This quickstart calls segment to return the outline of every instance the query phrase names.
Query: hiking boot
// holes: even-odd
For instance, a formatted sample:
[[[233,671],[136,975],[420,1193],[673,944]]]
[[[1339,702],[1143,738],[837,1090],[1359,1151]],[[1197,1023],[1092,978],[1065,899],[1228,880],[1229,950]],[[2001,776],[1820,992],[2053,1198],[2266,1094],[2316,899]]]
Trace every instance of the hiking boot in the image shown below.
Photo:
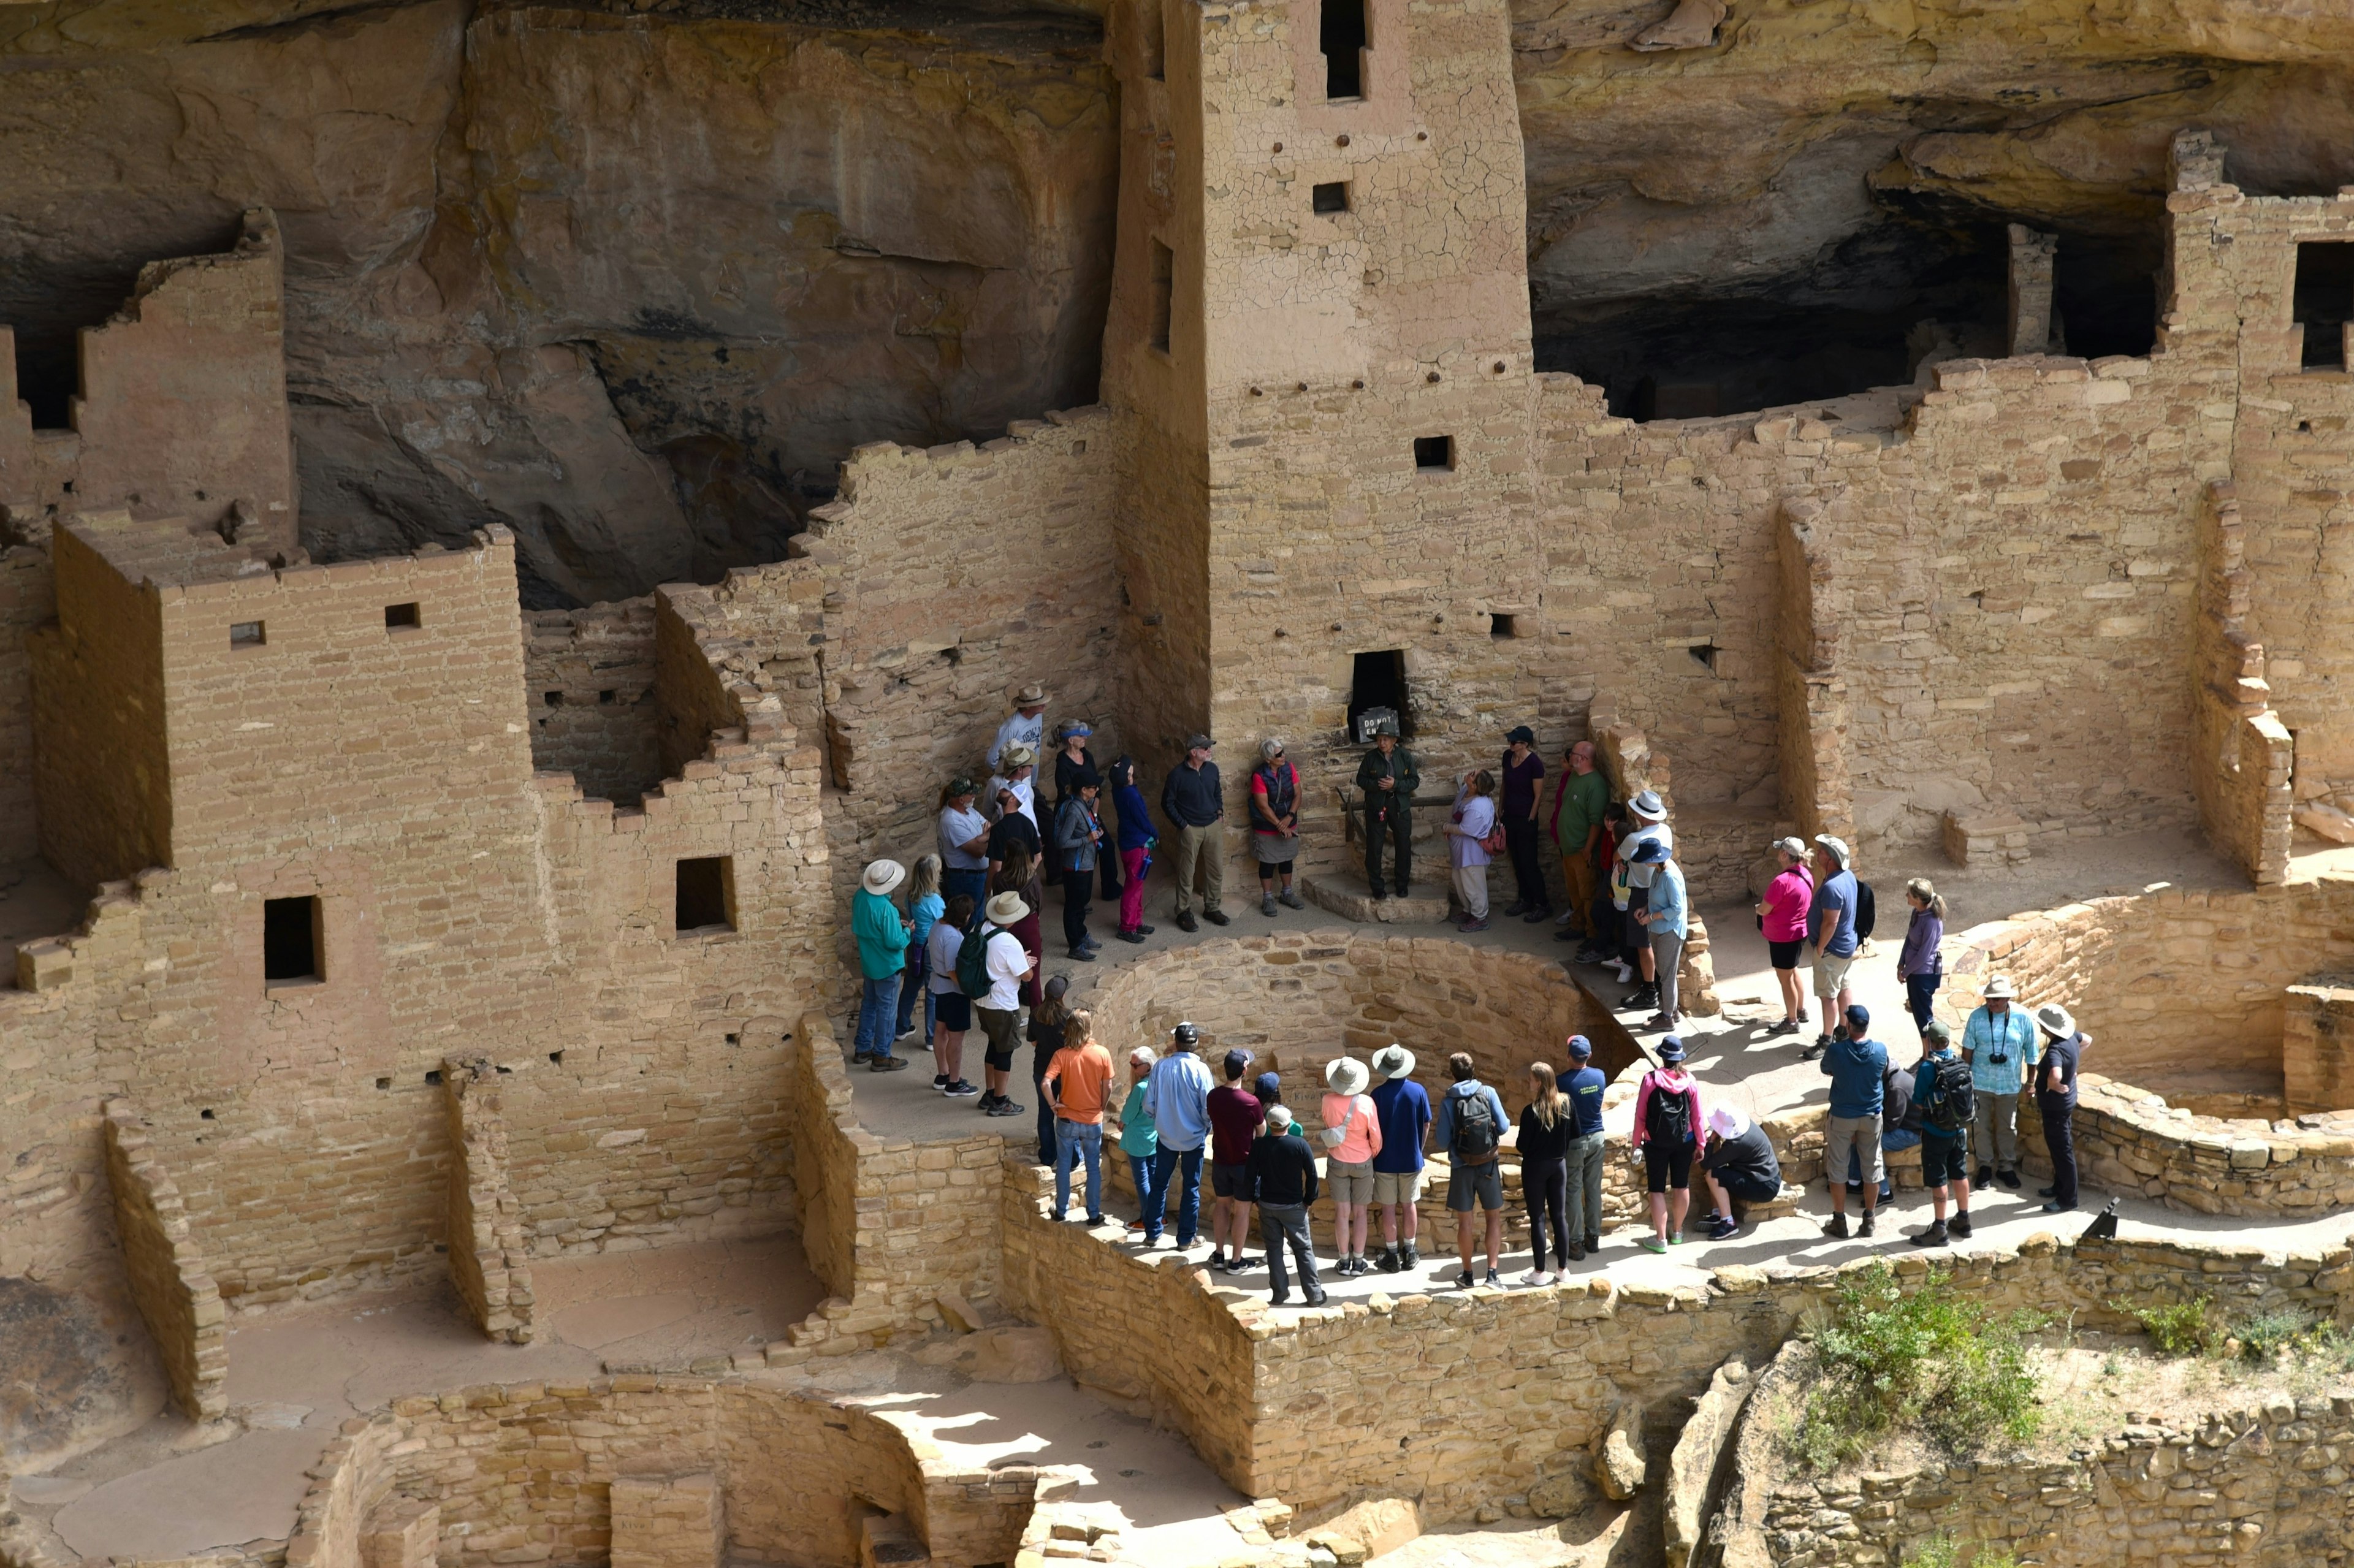
[[[1936,1219],[1930,1226],[1910,1238],[1914,1245],[1926,1247],[1946,1246],[1948,1243],[1948,1230],[1946,1221]]]
[[[1529,906],[1523,900],[1516,899],[1500,912],[1506,918],[1522,915]]]
[[[1601,1249],[1601,1237],[1597,1234],[1589,1234],[1585,1238],[1585,1250],[1589,1254],[1597,1254]]]
[[[1875,1210],[1865,1209],[1856,1233],[1859,1238],[1868,1238],[1875,1235]]]
[[[1187,911],[1179,913],[1176,923],[1180,930],[1190,933],[1197,931],[1199,927],[1195,918],[1192,912]]]
[[[1410,1269],[1418,1266],[1419,1259],[1416,1244],[1410,1241],[1402,1245],[1399,1255],[1400,1267],[1401,1271]]]
[[[1976,1169],[1972,1177],[1973,1186],[1983,1188],[1990,1186],[1996,1178],[1993,1167],[1987,1163],[1980,1163]]]
[[[1068,950],[1068,956],[1073,961],[1087,962],[1095,961],[1095,952],[1087,948],[1073,948]]]
[[[1845,1213],[1835,1213],[1822,1227],[1822,1233],[1826,1237],[1833,1239],[1846,1239],[1850,1235]]]
[[[1539,907],[1525,912],[1522,917],[1524,923],[1536,924],[1552,918],[1552,913],[1548,908]]]
[[[1270,1304],[1276,1306],[1286,1306],[1290,1303],[1291,1298],[1289,1291],[1287,1289],[1272,1291],[1270,1297]]]
[[[2047,1186],[2038,1189],[2038,1195],[2048,1199],[2055,1197],[2057,1190],[2055,1186]]]
[[[1263,916],[1273,917],[1277,913],[1277,902],[1272,895],[1265,895],[1262,899],[1260,908]]]
[[[1950,1222],[1949,1234],[1955,1239],[1969,1239],[1972,1234],[1972,1224],[1968,1211],[1965,1210],[1957,1213]]]
[[[1000,1097],[996,1104],[988,1107],[986,1114],[1002,1117],[1007,1117],[1023,1114],[1025,1107],[1004,1097]]]
[[[1305,1304],[1310,1308],[1317,1308],[1325,1305],[1328,1299],[1326,1292],[1320,1287],[1311,1286],[1305,1288],[1304,1297]]]
[[[1140,932],[1120,931],[1116,933],[1117,939],[1132,944],[1141,945],[1146,938]]]
[[[1818,1035],[1812,1044],[1802,1049],[1800,1058],[1801,1062],[1816,1060],[1827,1049],[1831,1041],[1828,1035]]]
[[[1584,1262],[1586,1256],[1586,1249],[1574,1238],[1569,1244],[1565,1260],[1571,1263]]]
[[[877,1054],[869,1062],[869,1071],[875,1073],[887,1073],[905,1070],[911,1065],[908,1058]]]
[[[1304,909],[1306,906],[1303,900],[1293,888],[1285,888],[1278,895],[1278,902],[1287,906],[1295,909]]]
[[[1138,935],[1149,937],[1155,932],[1156,927],[1149,924],[1140,924],[1136,928]]]
[[[1582,947],[1573,957],[1573,962],[1583,965],[1597,965],[1606,962],[1606,955],[1590,946]]]
[[[2021,1181],[2015,1169],[2006,1169],[1997,1173],[1997,1178],[2004,1187],[2015,1191],[2020,1189]]]
[[[1402,880],[1394,893],[1394,896],[1400,899],[1411,897],[1411,887]]]
[[[1400,1267],[1399,1249],[1394,1245],[1386,1247],[1377,1262],[1381,1273],[1397,1273]]]
[[[870,1051],[855,1051],[851,1060],[851,1065],[854,1066],[871,1062],[874,1058],[874,1053]]]
[[[1465,933],[1481,932],[1490,928],[1490,922],[1485,917],[1474,920],[1467,919],[1458,924],[1458,930]]]
[[[1205,909],[1202,916],[1214,925],[1223,927],[1230,924],[1230,918],[1222,910]]]

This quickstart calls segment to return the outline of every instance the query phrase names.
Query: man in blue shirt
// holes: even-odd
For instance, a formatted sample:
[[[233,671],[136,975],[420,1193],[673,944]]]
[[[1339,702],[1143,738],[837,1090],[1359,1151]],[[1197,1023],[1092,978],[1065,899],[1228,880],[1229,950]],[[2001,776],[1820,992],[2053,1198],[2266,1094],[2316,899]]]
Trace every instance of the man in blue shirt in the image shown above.
[[[1143,1110],[1155,1121],[1157,1139],[1155,1192],[1161,1200],[1146,1207],[1146,1245],[1159,1243],[1171,1177],[1182,1171],[1176,1243],[1180,1250],[1190,1248],[1197,1241],[1203,1152],[1211,1129],[1207,1099],[1214,1086],[1210,1071],[1196,1054],[1201,1037],[1196,1025],[1183,1021],[1173,1029],[1172,1048],[1154,1065],[1147,1083]]]
[[[1646,908],[1632,916],[1645,931],[1653,960],[1654,987],[1659,996],[1658,1012],[1649,1020],[1649,1027],[1671,1031],[1678,1023],[1679,1005],[1678,982],[1681,959],[1690,927],[1685,877],[1666,844],[1655,838],[1640,843],[1630,859],[1630,865],[1653,871]]]
[[[1425,1163],[1423,1147],[1433,1118],[1427,1093],[1412,1077],[1416,1060],[1412,1053],[1394,1042],[1373,1055],[1371,1067],[1385,1080],[1371,1091],[1382,1142],[1373,1160],[1373,1202],[1382,1209],[1384,1251],[1377,1261],[1381,1271],[1392,1274],[1417,1266],[1418,1202]]]
[[[1569,1261],[1581,1261],[1588,1252],[1599,1252],[1605,1149],[1602,1110],[1607,1077],[1591,1064],[1593,1046],[1584,1035],[1572,1035],[1566,1044],[1574,1069],[1560,1079],[1560,1088],[1570,1100],[1575,1129],[1567,1159],[1567,1186],[1571,1201],[1568,1247]]]
[[[1860,943],[1856,935],[1857,882],[1850,870],[1849,846],[1835,835],[1824,834],[1816,836],[1813,863],[1818,883],[1809,911],[1809,942],[1813,948],[1813,988],[1822,1016],[1822,1032],[1800,1059],[1810,1059],[1830,1047],[1829,1027],[1854,1001],[1848,974]]]
[[[2039,1061],[2038,1032],[2032,1021],[2016,1006],[2013,984],[2006,976],[1990,977],[1981,992],[1982,1003],[1967,1020],[1960,1052],[1971,1066],[1974,1089],[1972,1136],[1978,1159],[1976,1181],[1982,1189],[1997,1179],[2014,1191],[2021,1185],[2017,1171],[2017,1114],[2029,1072]]]
[[[1820,1068],[1830,1078],[1829,1116],[1826,1128],[1825,1169],[1829,1172],[1833,1217],[1823,1228],[1827,1236],[1844,1240],[1849,1234],[1845,1212],[1846,1189],[1838,1173],[1847,1171],[1851,1152],[1861,1168],[1862,1216],[1856,1234],[1867,1238],[1874,1234],[1874,1206],[1882,1172],[1882,1122],[1888,1057],[1886,1046],[1867,1037],[1870,1015],[1859,1003],[1847,1008],[1848,1038],[1829,1041]]]

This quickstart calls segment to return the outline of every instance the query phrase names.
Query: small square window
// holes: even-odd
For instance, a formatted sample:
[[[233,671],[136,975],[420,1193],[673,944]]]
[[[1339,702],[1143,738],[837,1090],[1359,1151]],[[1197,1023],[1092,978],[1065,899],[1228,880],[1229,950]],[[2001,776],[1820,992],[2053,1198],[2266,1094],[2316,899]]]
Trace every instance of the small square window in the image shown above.
[[[266,643],[265,622],[257,620],[232,624],[229,629],[229,644],[232,648],[262,646]]]
[[[734,929],[733,911],[732,859],[724,857],[682,859],[676,863],[675,932],[681,937],[696,936]]]
[[[1311,208],[1313,213],[1321,215],[1342,213],[1350,210],[1349,190],[1348,182],[1331,182],[1313,185],[1311,195]]]
[[[553,708],[562,705],[565,694],[559,690],[553,690],[543,693],[543,700],[546,706]]]
[[[1490,636],[1497,639],[1511,639],[1517,635],[1515,615],[1506,613],[1492,613],[1490,617]]]
[[[313,896],[267,899],[264,905],[264,979],[269,984],[321,979],[320,963],[319,899]]]
[[[387,630],[411,630],[421,627],[420,605],[415,602],[385,606],[384,614],[385,623]]]
[[[614,689],[601,689],[599,694],[599,704],[609,705],[618,703],[618,692]]]
[[[1454,438],[1447,436],[1432,436],[1414,439],[1413,447],[1415,464],[1418,471],[1452,471],[1456,465]]]

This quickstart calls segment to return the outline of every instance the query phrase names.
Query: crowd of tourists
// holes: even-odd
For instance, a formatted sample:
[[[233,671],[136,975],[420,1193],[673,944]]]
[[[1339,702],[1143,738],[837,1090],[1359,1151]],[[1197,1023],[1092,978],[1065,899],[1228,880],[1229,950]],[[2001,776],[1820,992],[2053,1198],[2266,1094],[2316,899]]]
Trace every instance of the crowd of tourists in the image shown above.
[[[1448,1057],[1449,1085],[1434,1107],[1404,1045],[1328,1064],[1313,1138],[1247,1049],[1228,1050],[1214,1077],[1193,1024],[1179,1024],[1165,1053],[1133,1052],[1125,1102],[1112,1108],[1116,1070],[1087,1012],[1068,1006],[1068,976],[1042,980],[1044,887],[1060,885],[1067,956],[1089,963],[1102,949],[1088,924],[1097,894],[1118,906],[1117,939],[1143,940],[1142,890],[1161,838],[1126,755],[1099,769],[1083,721],[1057,726],[1052,804],[1036,798],[1046,693],[1026,686],[988,750],[989,779],[951,779],[939,797],[938,853],[867,865],[852,913],[864,983],[853,1061],[880,1073],[907,1067],[895,1044],[921,1030],[940,1093],[1002,1118],[1028,1112],[1011,1094],[1017,1045],[1027,1040],[1041,1162],[1055,1167],[1055,1215],[1104,1223],[1104,1139],[1115,1135],[1140,1201],[1129,1231],[1158,1244],[1173,1203],[1176,1245],[1198,1245],[1203,1164],[1210,1167],[1212,1269],[1255,1268],[1245,1244],[1255,1216],[1276,1301],[1288,1300],[1293,1271],[1311,1305],[1324,1298],[1308,1214],[1323,1192],[1333,1200],[1333,1274],[1400,1273],[1420,1268],[1418,1209],[1426,1151],[1446,1155],[1458,1287],[1500,1283],[1505,1146],[1513,1148],[1532,1237],[1529,1284],[1548,1283],[1602,1246],[1604,1077],[1584,1036],[1568,1039],[1564,1071],[1540,1061],[1526,1069],[1517,1127],[1467,1054]],[[2063,1213],[2077,1203],[2071,1122],[2084,1036],[2063,1007],[2020,1012],[2007,979],[1989,980],[1957,1043],[1933,1013],[1946,906],[1926,879],[1907,884],[1909,923],[1897,967],[1920,1044],[1916,1060],[1896,1060],[1851,991],[1851,965],[1876,924],[1872,890],[1856,877],[1843,840],[1777,840],[1775,875],[1755,907],[1784,1004],[1769,1035],[1820,1029],[1800,1053],[1830,1080],[1825,1157],[1833,1210],[1824,1234],[1846,1238],[1850,1197],[1861,1211],[1855,1235],[1872,1237],[1893,1154],[1917,1149],[1935,1218],[1912,1240],[1930,1247],[1971,1235],[1971,1190],[2019,1186],[2017,1112],[2031,1087],[2055,1173],[2045,1209]],[[1508,856],[1518,895],[1503,911],[1579,944],[1573,962],[1611,966],[1655,1029],[1674,1030],[1690,901],[1663,801],[1649,789],[1614,802],[1589,741],[1568,747],[1551,790],[1529,728],[1511,728],[1498,767],[1465,775],[1443,825],[1460,929],[1489,927],[1488,867]],[[1638,1244],[1657,1253],[1685,1242],[1694,1173],[1710,1205],[1698,1224],[1711,1241],[1737,1235],[1749,1208],[1781,1197],[1780,1162],[1766,1130],[1731,1105],[1705,1106],[1679,1036],[1667,1035],[1637,1087],[1629,1153],[1642,1174],[1649,1224]],[[1177,926],[1224,925],[1225,798],[1210,737],[1195,734],[1160,793],[1174,842]],[[1375,898],[1410,897],[1418,763],[1391,724],[1373,735],[1357,773],[1368,886]],[[1279,739],[1263,742],[1248,793],[1263,916],[1304,906],[1294,885],[1302,787]],[[983,1036],[980,1086],[965,1077],[964,1042],[977,1022]],[[1556,911],[1540,857],[1551,845],[1566,895]],[[1070,1213],[1074,1181],[1084,1171],[1082,1212]]]

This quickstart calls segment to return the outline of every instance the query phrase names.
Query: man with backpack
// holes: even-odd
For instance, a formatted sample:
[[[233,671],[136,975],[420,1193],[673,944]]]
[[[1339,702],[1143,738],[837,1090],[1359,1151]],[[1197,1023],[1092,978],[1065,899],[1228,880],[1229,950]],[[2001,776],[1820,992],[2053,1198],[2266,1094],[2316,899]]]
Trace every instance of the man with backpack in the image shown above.
[[[1502,1233],[1502,1190],[1499,1152],[1502,1132],[1508,1124],[1500,1097],[1477,1079],[1475,1064],[1469,1054],[1457,1052],[1447,1058],[1452,1082],[1442,1101],[1434,1133],[1435,1148],[1448,1156],[1450,1171],[1447,1207],[1456,1214],[1460,1270],[1455,1283],[1459,1289],[1473,1286],[1474,1208],[1485,1211],[1486,1284],[1499,1286]]]
[[[1821,1071],[1830,1078],[1829,1116],[1826,1126],[1825,1165],[1834,1213],[1822,1230],[1826,1236],[1844,1240],[1849,1234],[1846,1214],[1846,1189],[1840,1176],[1854,1155],[1861,1180],[1862,1213],[1858,1236],[1874,1235],[1876,1198],[1882,1171],[1882,1131],[1888,1059],[1885,1046],[1866,1037],[1871,1015],[1861,1004],[1847,1008],[1847,1037],[1831,1040],[1822,1057]]]
[[[1924,1182],[1932,1192],[1935,1217],[1932,1225],[1911,1239],[1916,1246],[1944,1246],[1950,1238],[1968,1239],[1973,1232],[1968,1210],[1967,1139],[1974,1107],[1972,1069],[1952,1047],[1948,1027],[1934,1019],[1922,1032],[1924,1055],[1915,1072],[1912,1103],[1919,1114]],[[1947,1217],[1949,1191],[1956,1207],[1949,1227]]]
[[[1011,928],[1030,913],[1020,895],[1009,891],[991,898],[958,951],[956,969],[959,987],[971,999],[985,1035],[985,1089],[978,1107],[987,1115],[1008,1117],[1023,1114],[1024,1107],[1006,1096],[1019,1030],[1019,988],[1035,971],[1025,948]]]
[[[1849,971],[1863,939],[1870,935],[1871,922],[1861,914],[1859,882],[1850,869],[1850,853],[1845,842],[1831,834],[1816,836],[1814,857],[1817,884],[1809,912],[1809,939],[1814,951],[1813,989],[1822,1013],[1822,1033],[1801,1054],[1801,1060],[1812,1059],[1831,1046],[1829,1029],[1853,1002]]]

